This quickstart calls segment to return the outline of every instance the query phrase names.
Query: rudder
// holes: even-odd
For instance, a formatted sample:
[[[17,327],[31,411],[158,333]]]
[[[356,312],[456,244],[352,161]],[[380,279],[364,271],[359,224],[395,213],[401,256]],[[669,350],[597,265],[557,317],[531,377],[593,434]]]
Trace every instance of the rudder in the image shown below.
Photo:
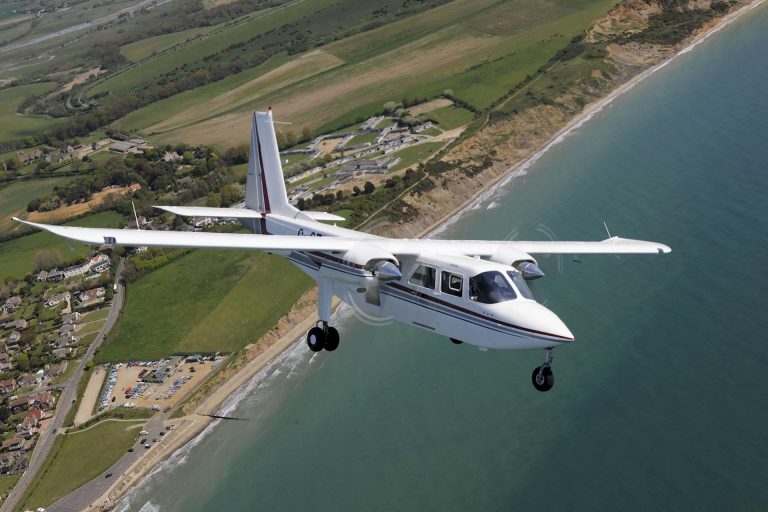
[[[271,108],[268,112],[253,112],[251,143],[250,147],[245,202],[247,208],[265,213],[272,213],[294,217],[299,211],[288,202],[284,179],[272,116]]]

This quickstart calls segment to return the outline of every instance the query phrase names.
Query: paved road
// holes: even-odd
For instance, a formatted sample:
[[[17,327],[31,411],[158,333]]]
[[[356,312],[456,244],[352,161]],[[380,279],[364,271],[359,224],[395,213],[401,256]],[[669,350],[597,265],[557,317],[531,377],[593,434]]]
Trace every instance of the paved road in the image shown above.
[[[133,447],[134,452],[128,452],[117,462],[101,474],[73,492],[46,508],[47,512],[80,512],[88,507],[104,494],[119,476],[130,468],[146,451],[155,449],[153,439],[160,439],[160,432],[164,430],[163,422],[168,418],[168,413],[158,413],[145,424],[144,428],[148,433],[147,438],[151,447],[147,449],[137,442]],[[107,479],[106,474],[113,475]]]
[[[116,292],[105,323],[88,349],[85,355],[80,361],[75,372],[60,396],[51,424],[48,429],[41,434],[30,458],[29,466],[0,507],[0,512],[11,512],[15,507],[20,499],[48,456],[56,435],[62,428],[64,420],[76,396],[78,384],[84,372],[86,362],[92,358],[95,351],[103,341],[106,334],[113,326],[123,305],[125,288],[119,284]],[[116,279],[118,283],[123,269],[123,260],[121,259],[116,272]]]

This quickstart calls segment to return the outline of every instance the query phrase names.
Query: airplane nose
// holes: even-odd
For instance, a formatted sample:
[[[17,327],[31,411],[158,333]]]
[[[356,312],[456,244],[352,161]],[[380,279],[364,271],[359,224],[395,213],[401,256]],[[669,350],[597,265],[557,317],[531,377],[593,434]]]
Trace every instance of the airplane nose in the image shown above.
[[[524,306],[525,310],[518,310],[521,314],[520,323],[527,329],[538,334],[549,336],[556,338],[560,341],[566,343],[574,341],[574,337],[572,333],[562,320],[553,312],[544,306],[534,301],[525,301],[527,302]],[[523,304],[518,305],[523,307]]]

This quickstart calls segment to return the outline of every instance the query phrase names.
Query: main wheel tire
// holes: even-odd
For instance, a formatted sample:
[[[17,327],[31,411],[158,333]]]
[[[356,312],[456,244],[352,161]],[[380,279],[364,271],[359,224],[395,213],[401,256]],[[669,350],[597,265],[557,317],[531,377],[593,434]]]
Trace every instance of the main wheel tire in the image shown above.
[[[544,392],[550,390],[554,384],[554,376],[550,366],[541,366],[534,369],[532,376],[532,382],[534,387],[539,391]]]
[[[459,345],[459,344],[463,344],[464,342],[460,340],[453,338],[449,338],[452,343]]]
[[[325,342],[325,335],[324,330],[318,327],[314,327],[309,330],[306,338],[307,344],[310,350],[314,352],[319,352],[324,348]]]
[[[339,345],[340,341],[340,337],[339,333],[336,328],[332,327],[328,327],[327,332],[327,336],[324,345],[324,349],[328,351],[333,351],[337,349]]]

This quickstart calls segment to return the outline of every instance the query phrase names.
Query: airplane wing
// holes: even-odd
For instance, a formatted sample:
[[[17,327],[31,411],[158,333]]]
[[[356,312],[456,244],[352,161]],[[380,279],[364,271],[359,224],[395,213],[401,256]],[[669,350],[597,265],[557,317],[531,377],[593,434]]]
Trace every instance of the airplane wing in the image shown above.
[[[532,255],[537,254],[659,254],[671,252],[671,248],[666,245],[654,242],[628,239],[617,237],[612,237],[602,241],[508,241],[456,240],[409,240],[387,239],[374,241],[376,245],[389,250],[395,255],[415,255],[425,253],[476,256],[492,256],[501,252],[505,249],[515,249]]]
[[[349,250],[358,240],[344,239],[329,237],[263,235],[223,233],[138,230],[98,228],[89,228],[49,225],[20,220],[14,217],[16,221],[44,230],[63,237],[94,245],[146,246],[163,247],[254,249],[268,251],[289,251],[302,250],[336,252]]]
[[[311,251],[344,252],[361,243],[367,243],[396,256],[406,255],[435,254],[462,256],[494,256],[506,250],[516,250],[531,254],[645,254],[668,253],[672,250],[664,244],[613,237],[600,242],[578,241],[504,241],[408,239],[393,239],[372,237],[356,238],[273,235],[137,230],[74,227],[49,225],[14,219],[18,221],[63,237],[95,245],[106,244],[111,245],[201,248],[227,248],[254,249],[268,251]]]

